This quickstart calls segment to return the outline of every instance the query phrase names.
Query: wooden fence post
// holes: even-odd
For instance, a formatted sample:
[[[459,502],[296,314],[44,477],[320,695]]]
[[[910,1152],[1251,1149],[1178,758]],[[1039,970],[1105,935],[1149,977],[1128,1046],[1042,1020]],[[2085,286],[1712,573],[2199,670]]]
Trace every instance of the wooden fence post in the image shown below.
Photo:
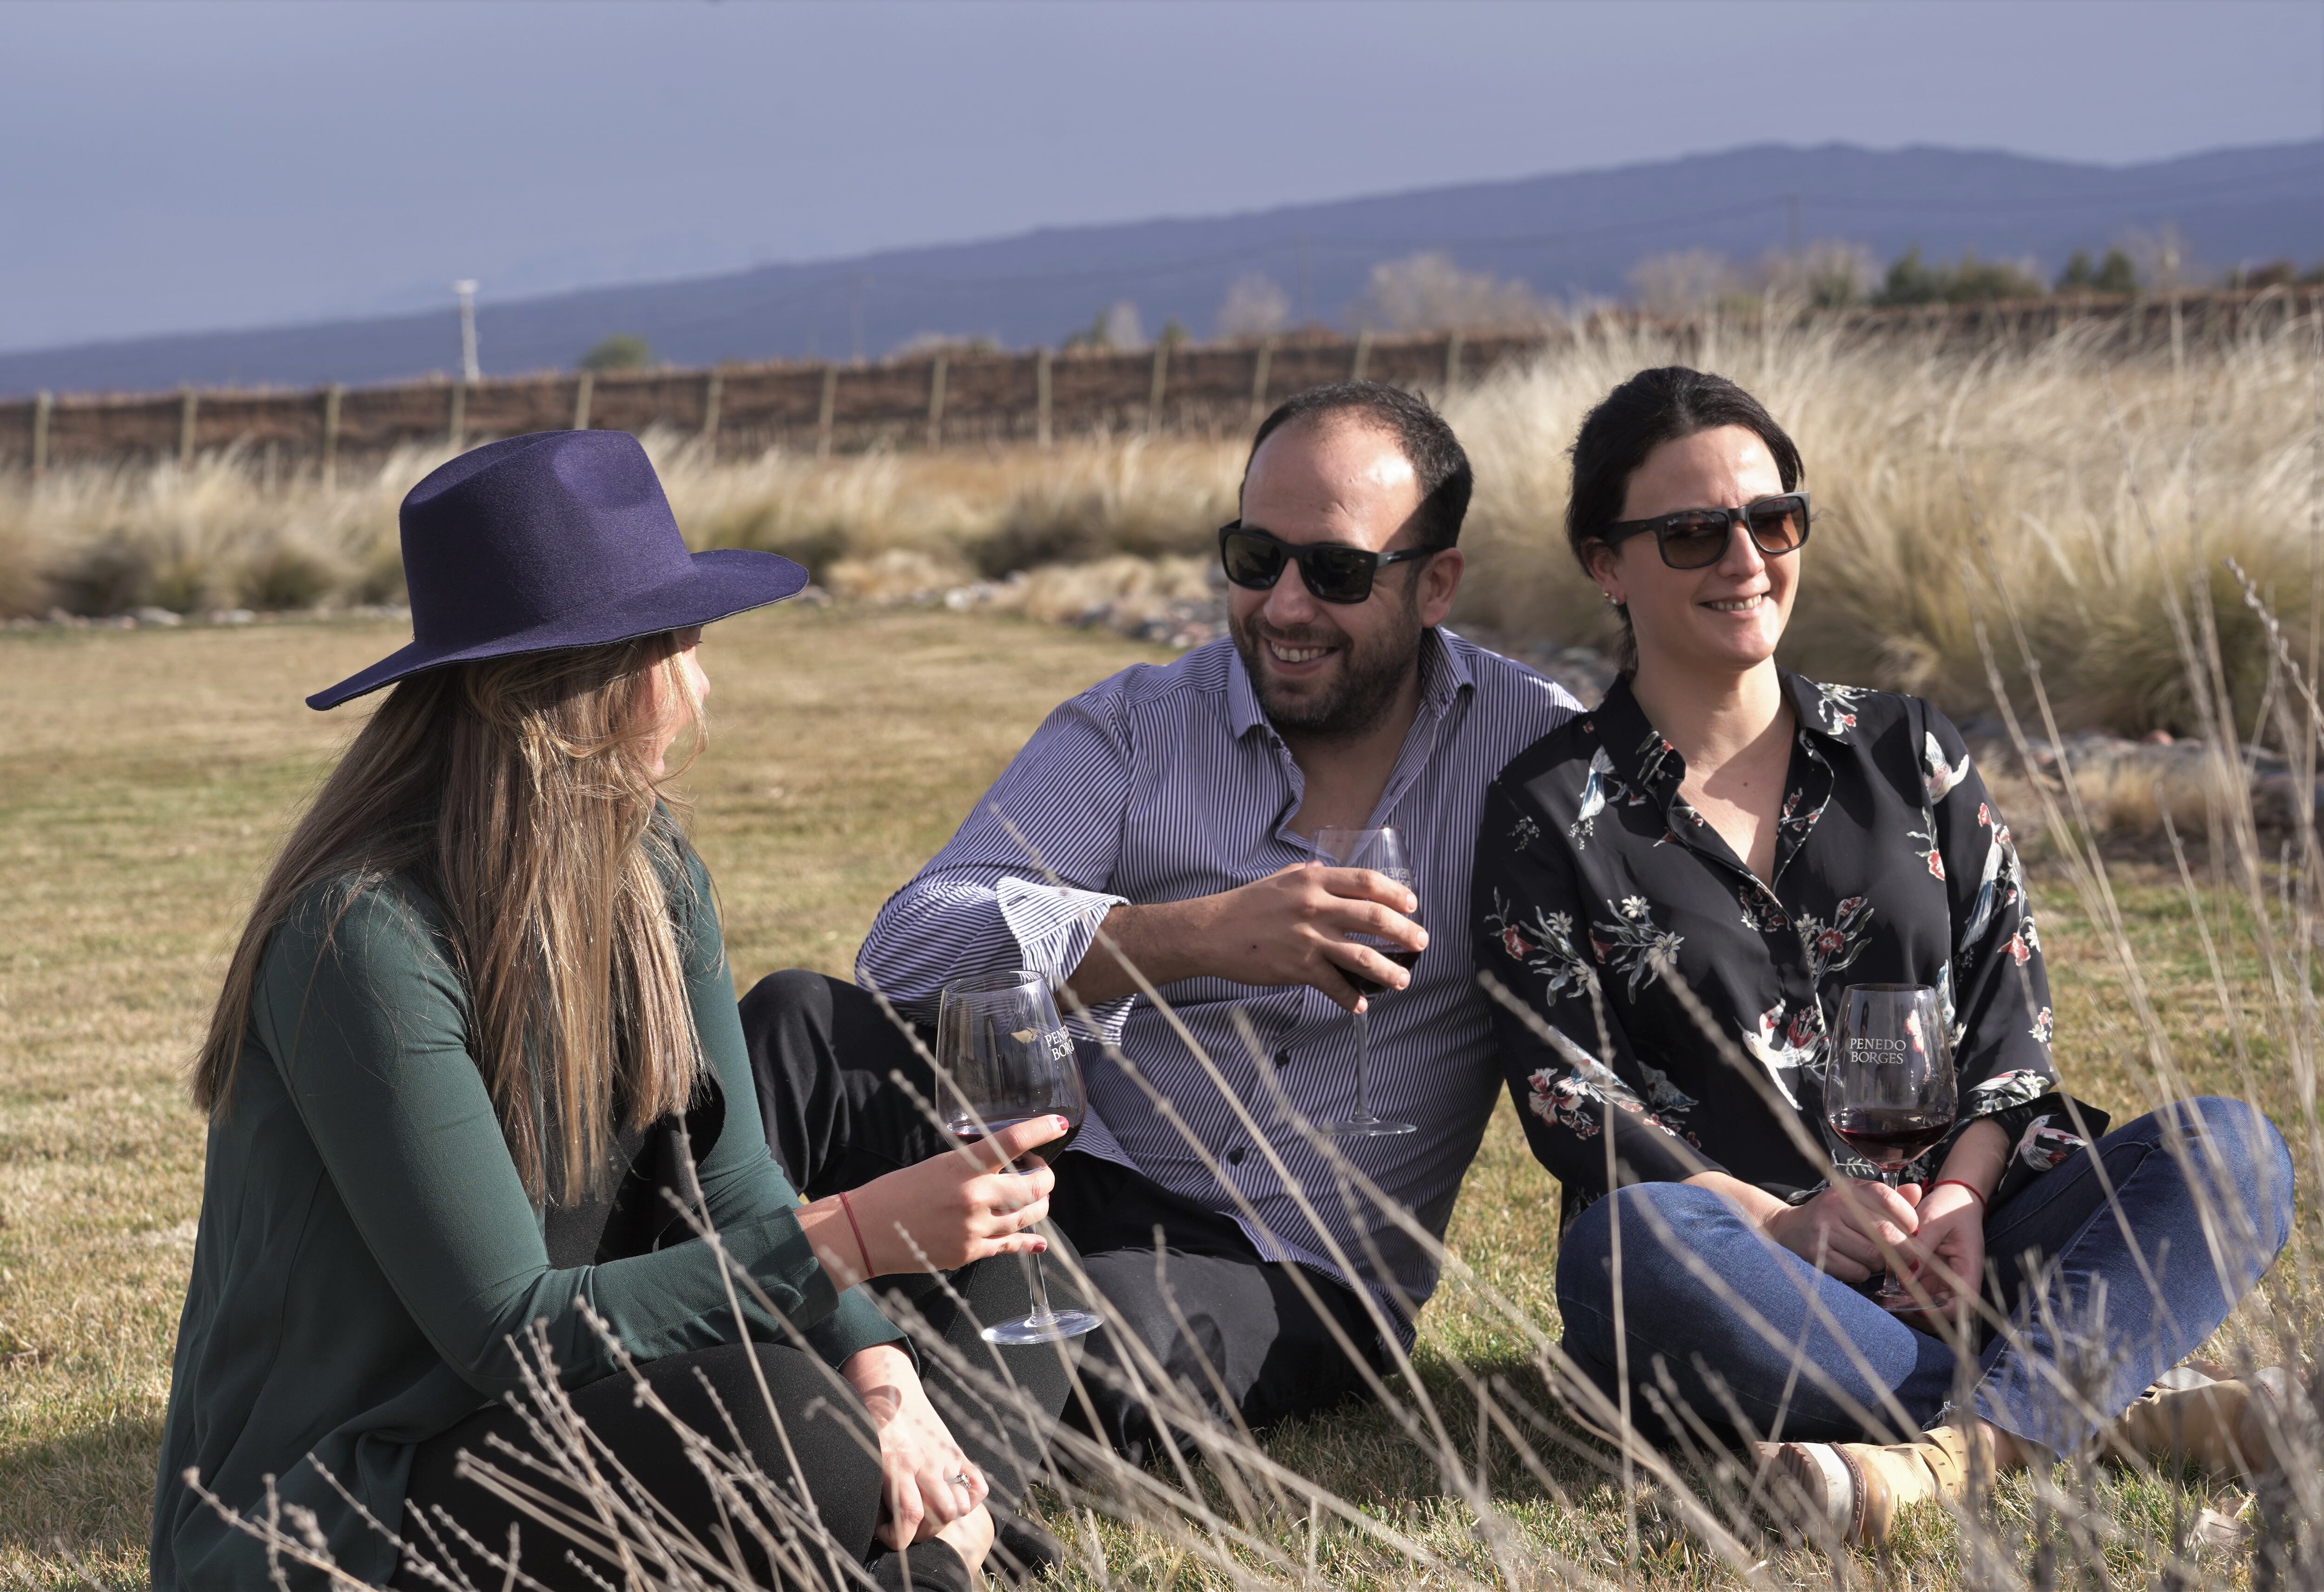
[[[594,371],[583,370],[578,376],[572,428],[577,430],[590,428],[590,412],[594,392]]]
[[[723,397],[723,372],[714,369],[706,379],[704,410],[701,437],[715,462]]]
[[[1150,435],[1159,428],[1161,407],[1166,389],[1170,341],[1167,337],[1156,342],[1152,361],[1152,370],[1144,429]]]
[[[930,369],[927,431],[927,447],[932,450],[940,447],[948,357],[940,353],[934,356]]]
[[[1372,334],[1369,328],[1360,329],[1356,342],[1351,363],[1351,381],[1364,381],[1371,345]]]
[[[826,364],[824,368],[818,414],[816,452],[818,459],[828,459],[833,450],[836,388],[838,370],[837,364]]]
[[[46,389],[37,392],[32,416],[31,458],[31,471],[35,479],[44,474],[47,465],[51,416],[54,405],[54,394]]]
[[[194,460],[196,431],[199,399],[195,389],[189,384],[180,387],[180,407],[178,461],[180,468],[189,468]]]
[[[465,445],[466,383],[464,379],[450,383],[447,434],[448,447],[456,452],[462,450]]]
[[[1036,362],[1037,445],[1045,451],[1052,446],[1053,437],[1052,407],[1052,353],[1046,345],[1038,350]]]
[[[1255,355],[1250,405],[1250,420],[1254,427],[1263,421],[1268,411],[1267,399],[1272,353],[1277,340],[1271,336],[1261,340]]]
[[[335,491],[337,457],[341,423],[341,408],[345,389],[342,384],[331,383],[325,388],[322,398],[321,481],[325,492]]]
[[[1449,333],[1446,348],[1444,382],[1445,392],[1449,396],[1457,391],[1461,383],[1463,345],[1462,334],[1456,329]]]

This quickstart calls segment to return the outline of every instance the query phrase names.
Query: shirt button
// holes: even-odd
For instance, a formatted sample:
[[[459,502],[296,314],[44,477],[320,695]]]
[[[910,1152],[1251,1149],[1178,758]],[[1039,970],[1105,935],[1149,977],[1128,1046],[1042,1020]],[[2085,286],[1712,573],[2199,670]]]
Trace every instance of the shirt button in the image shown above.
[[[1228,1150],[1223,1159],[1230,1164],[1240,1165],[1245,1157],[1245,1149],[1239,1146]]]

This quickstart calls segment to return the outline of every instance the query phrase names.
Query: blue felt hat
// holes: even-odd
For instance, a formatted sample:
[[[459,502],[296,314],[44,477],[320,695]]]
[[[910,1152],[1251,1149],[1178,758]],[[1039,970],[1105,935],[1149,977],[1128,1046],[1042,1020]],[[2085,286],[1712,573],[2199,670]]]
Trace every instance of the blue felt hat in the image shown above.
[[[325,710],[427,668],[509,655],[608,643],[698,625],[793,595],[808,579],[802,566],[774,554],[741,550],[688,552],[652,466],[636,437],[617,430],[571,430],[516,436],[465,453],[429,474],[404,499],[400,516],[402,557],[415,632],[411,644],[307,700],[311,708]]]

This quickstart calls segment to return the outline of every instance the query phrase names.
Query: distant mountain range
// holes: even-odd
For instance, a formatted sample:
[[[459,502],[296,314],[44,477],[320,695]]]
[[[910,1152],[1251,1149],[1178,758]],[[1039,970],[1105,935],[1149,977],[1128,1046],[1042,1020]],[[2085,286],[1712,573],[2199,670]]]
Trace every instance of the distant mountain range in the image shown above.
[[[1863,244],[1882,262],[1917,244],[1931,257],[2034,258],[2052,273],[2070,253],[2174,226],[2196,262],[2216,269],[2287,256],[2307,265],[2324,256],[2324,139],[2113,168],[1952,149],[1762,146],[1607,170],[1430,189],[1231,216],[1037,231],[1016,236],[495,303],[486,285],[478,310],[483,369],[499,374],[569,366],[597,339],[619,332],[644,337],[657,359],[694,366],[726,360],[878,355],[925,334],[987,338],[1006,347],[1059,343],[1115,303],[1132,302],[1149,334],[1171,320],[1209,336],[1231,282],[1251,272],[1268,276],[1291,303],[1294,320],[1342,321],[1375,264],[1429,249],[1448,252],[1462,268],[1522,281],[1545,298],[1620,297],[1630,270],[1645,256],[1699,247],[1746,262],[1794,241],[1835,238]],[[443,311],[269,328],[156,336],[0,354],[0,394],[221,385],[360,384],[457,369],[459,338],[448,292]]]

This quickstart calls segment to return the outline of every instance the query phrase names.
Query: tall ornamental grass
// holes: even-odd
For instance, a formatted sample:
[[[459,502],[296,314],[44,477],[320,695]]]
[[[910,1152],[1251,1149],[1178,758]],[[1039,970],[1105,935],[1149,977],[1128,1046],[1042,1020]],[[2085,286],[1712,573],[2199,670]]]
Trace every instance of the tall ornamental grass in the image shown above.
[[[2256,705],[2267,647],[2218,560],[2230,555],[2247,572],[2304,658],[2319,596],[2317,309],[2287,300],[2282,317],[2250,316],[2239,342],[2123,357],[2101,346],[2104,328],[2070,327],[2035,346],[1940,351],[1900,339],[1858,345],[1812,321],[1709,322],[1685,334],[1603,327],[1572,347],[1443,397],[1478,466],[1469,538],[1476,568],[1456,619],[1513,642],[1604,645],[1609,619],[1566,552],[1562,520],[1571,440],[1589,406],[1635,370],[1683,357],[1731,376],[1759,395],[1803,446],[1818,515],[1788,661],[1821,676],[1917,692],[1961,714],[1988,712],[1991,701],[1962,584],[1965,569],[2006,584],[2024,612],[2032,660],[2003,659],[2006,683],[2023,687],[2037,666],[2065,724],[2134,733],[2199,727],[2166,621],[2165,571],[2205,570],[2224,667],[2237,700]],[[1098,437],[1034,448],[887,453],[825,460],[781,452],[714,462],[698,444],[660,435],[647,438],[687,532],[700,545],[769,548],[797,558],[844,595],[928,601],[974,579],[1120,558],[1204,558],[1214,527],[1233,515],[1240,441]],[[309,470],[268,487],[256,458],[229,450],[192,464],[68,468],[39,482],[0,476],[0,615],[309,608],[394,601],[400,591],[394,502],[443,453],[405,449],[325,489]],[[1185,581],[1172,564],[1153,578],[1176,589]]]

